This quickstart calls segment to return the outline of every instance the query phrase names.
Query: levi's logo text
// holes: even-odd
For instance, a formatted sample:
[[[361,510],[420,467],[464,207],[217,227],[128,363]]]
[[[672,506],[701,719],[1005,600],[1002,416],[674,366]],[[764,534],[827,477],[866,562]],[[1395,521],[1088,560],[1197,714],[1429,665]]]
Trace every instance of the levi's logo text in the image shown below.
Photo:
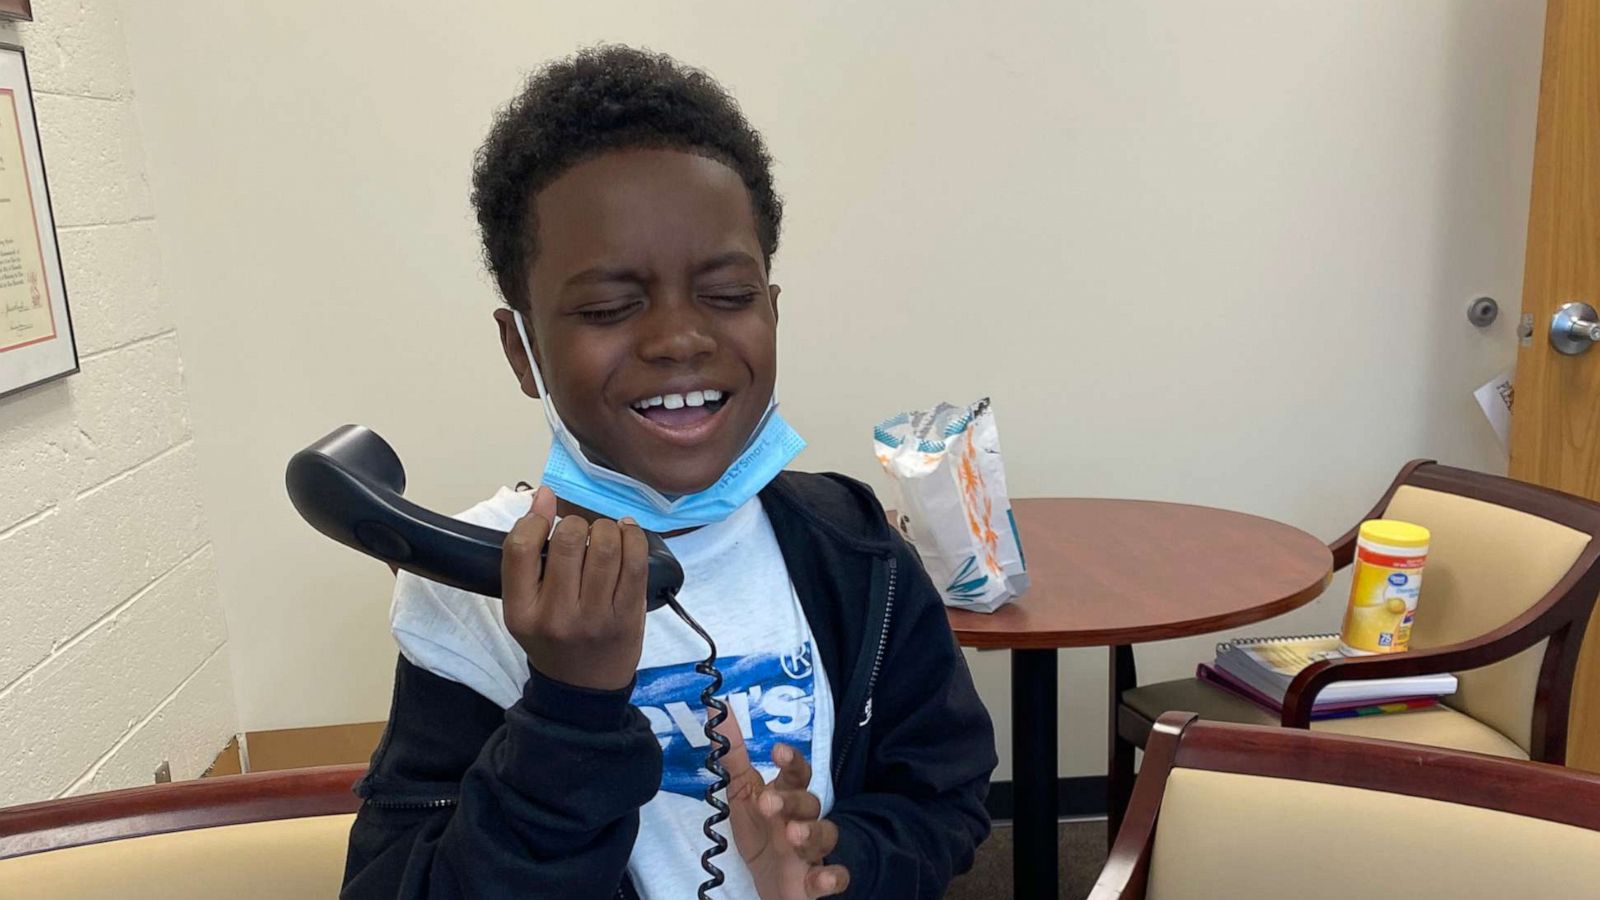
[[[718,657],[717,664],[725,679],[720,695],[738,722],[752,762],[768,781],[777,774],[770,757],[776,743],[783,742],[808,753],[812,737],[816,684],[812,646],[809,641],[790,653],[764,653]],[[691,662],[638,670],[632,702],[648,719],[663,751],[664,768],[661,789],[700,799],[713,779],[703,766],[710,743],[703,730],[707,713],[700,696],[708,681]]]

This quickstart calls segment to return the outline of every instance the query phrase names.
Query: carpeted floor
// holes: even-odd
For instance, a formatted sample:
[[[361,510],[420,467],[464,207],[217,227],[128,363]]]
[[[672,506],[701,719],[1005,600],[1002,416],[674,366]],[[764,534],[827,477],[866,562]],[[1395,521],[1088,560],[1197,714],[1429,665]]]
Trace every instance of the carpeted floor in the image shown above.
[[[1063,822],[1060,827],[1061,900],[1079,900],[1087,896],[1102,868],[1106,854],[1105,823],[1103,819]],[[946,896],[947,900],[1008,900],[1013,896],[1012,853],[1012,833],[1010,825],[997,825],[991,838],[980,848],[972,871],[953,882]]]

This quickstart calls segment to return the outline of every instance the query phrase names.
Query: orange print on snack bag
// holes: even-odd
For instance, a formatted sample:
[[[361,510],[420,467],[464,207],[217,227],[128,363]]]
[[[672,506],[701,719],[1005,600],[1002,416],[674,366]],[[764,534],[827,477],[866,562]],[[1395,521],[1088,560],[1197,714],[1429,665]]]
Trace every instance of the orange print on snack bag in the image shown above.
[[[976,452],[973,443],[969,441],[965,446],[959,466],[959,478],[969,530],[983,544],[985,552],[985,563],[991,573],[1000,573],[1000,566],[997,558],[998,544],[998,535],[992,527],[992,500],[984,487],[982,477],[976,466]],[[978,506],[981,498],[983,506],[981,520],[978,514]]]

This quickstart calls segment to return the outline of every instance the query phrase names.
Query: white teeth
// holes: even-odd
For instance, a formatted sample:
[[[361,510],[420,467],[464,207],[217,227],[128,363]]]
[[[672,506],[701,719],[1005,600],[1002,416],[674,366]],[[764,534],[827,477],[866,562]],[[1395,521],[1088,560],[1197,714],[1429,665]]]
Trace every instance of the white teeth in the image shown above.
[[[665,394],[635,401],[630,406],[641,411],[656,407],[676,410],[684,407],[701,407],[708,403],[718,402],[724,399],[724,392],[713,389],[704,389],[680,394]]]

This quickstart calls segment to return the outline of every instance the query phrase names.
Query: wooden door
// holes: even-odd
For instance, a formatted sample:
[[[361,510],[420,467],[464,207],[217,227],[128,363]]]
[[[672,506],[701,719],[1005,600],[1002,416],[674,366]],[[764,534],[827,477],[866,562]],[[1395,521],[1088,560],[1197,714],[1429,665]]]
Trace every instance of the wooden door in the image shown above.
[[[1570,357],[1554,351],[1548,336],[1552,317],[1561,304],[1579,300],[1600,308],[1600,0],[1548,0],[1522,310],[1533,317],[1534,333],[1518,351],[1510,471],[1513,477],[1600,500],[1600,348]],[[1580,659],[1570,724],[1569,765],[1600,772],[1600,619],[1590,624]]]

